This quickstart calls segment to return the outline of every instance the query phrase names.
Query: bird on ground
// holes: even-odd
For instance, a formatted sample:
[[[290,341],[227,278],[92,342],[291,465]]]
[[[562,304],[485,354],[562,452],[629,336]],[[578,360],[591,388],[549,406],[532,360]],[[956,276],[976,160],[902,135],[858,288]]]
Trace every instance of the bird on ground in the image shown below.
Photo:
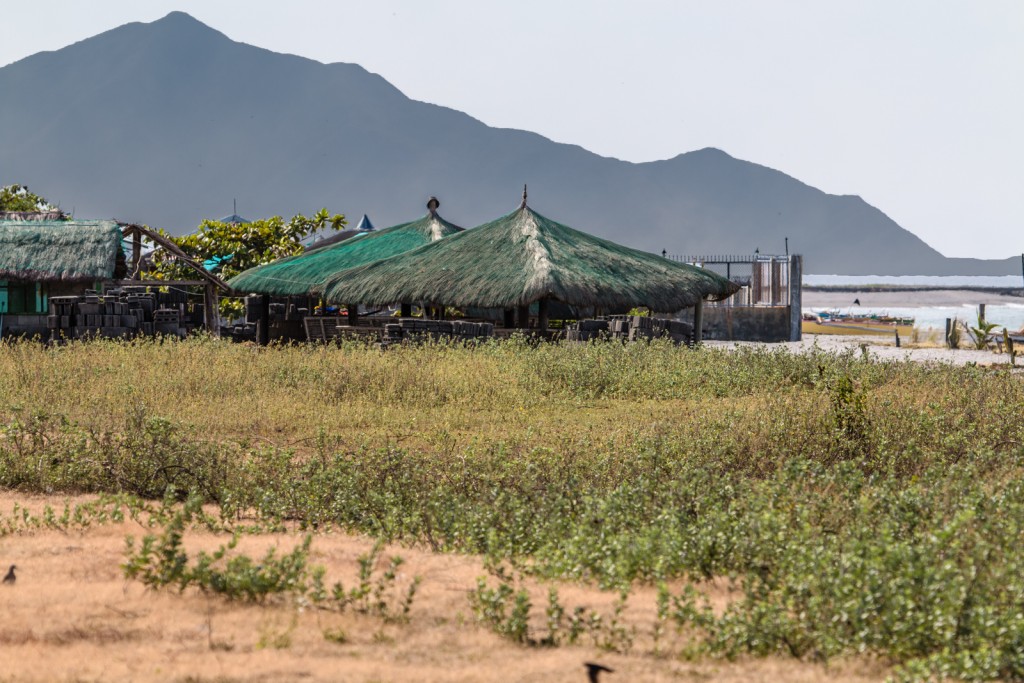
[[[614,670],[598,663],[586,662],[585,661],[584,666],[587,670],[588,680],[591,683],[598,683],[600,672],[614,673]]]
[[[4,584],[9,584],[13,585],[15,583],[16,579],[15,573],[16,565],[11,565],[6,575],[1,582]]]

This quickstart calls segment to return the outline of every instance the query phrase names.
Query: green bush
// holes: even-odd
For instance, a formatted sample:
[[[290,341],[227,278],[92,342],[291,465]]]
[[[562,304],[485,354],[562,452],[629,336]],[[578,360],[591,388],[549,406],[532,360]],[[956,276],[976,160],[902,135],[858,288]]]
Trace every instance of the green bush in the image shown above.
[[[780,654],[818,660],[865,653],[901,665],[903,677],[1023,678],[1021,530],[1024,526],[1024,381],[1010,370],[874,361],[857,352],[793,354],[762,349],[692,350],[664,344],[529,345],[523,340],[465,348],[437,344],[381,352],[351,343],[336,349],[240,349],[208,340],[161,346],[101,343],[46,350],[28,345],[0,345],[0,434],[0,486],[35,492],[117,492],[181,500],[193,491],[201,501],[220,504],[221,519],[200,522],[225,527],[240,519],[266,529],[296,521],[305,531],[337,527],[450,552],[476,553],[542,578],[591,581],[604,588],[627,591],[639,582],[732,578],[740,592],[723,614],[708,611],[697,594],[660,595],[660,629],[672,622],[694,637],[699,651],[715,656]],[[131,570],[157,585],[194,585],[247,601],[294,590],[312,602],[400,619],[413,594],[380,587],[398,566],[336,591],[299,553],[236,561],[232,546],[205,564],[183,555],[170,512],[154,509],[152,517],[165,531],[129,551]],[[559,644],[597,633],[616,649],[625,649],[628,634],[611,630],[615,615],[602,615],[600,629],[550,595],[542,616],[519,583],[484,581],[474,598],[483,622],[520,643]],[[190,368],[167,379],[173,403],[143,389],[118,368],[143,360]],[[115,412],[81,414],[52,383],[82,377],[81,355],[104,387],[86,400]],[[220,406],[220,414],[174,412],[185,394]],[[255,404],[277,439],[240,437],[252,424]],[[335,424],[358,419],[359,441],[339,437]],[[205,363],[219,370],[208,380],[197,380]],[[4,528],[20,529],[33,522],[8,519]]]

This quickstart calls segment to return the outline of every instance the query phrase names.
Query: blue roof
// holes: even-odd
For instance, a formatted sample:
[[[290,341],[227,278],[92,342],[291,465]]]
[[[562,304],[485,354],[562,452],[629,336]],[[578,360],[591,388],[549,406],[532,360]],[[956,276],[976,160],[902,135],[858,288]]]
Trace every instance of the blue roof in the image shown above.
[[[236,214],[232,214],[232,215],[219,219],[219,222],[225,223],[246,224],[250,223],[250,221]]]
[[[374,226],[366,214],[364,214],[355,229],[358,231],[370,231],[374,230]]]

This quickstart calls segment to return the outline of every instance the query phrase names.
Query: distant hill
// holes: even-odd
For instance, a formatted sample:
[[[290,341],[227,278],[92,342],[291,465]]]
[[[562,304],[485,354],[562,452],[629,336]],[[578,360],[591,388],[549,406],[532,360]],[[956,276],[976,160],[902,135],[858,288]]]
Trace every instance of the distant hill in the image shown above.
[[[411,100],[382,78],[354,64],[324,64],[239,43],[177,11],[155,22],[128,24],[54,52],[42,52],[0,69],[0,182],[26,184],[80,217],[114,217],[188,233],[203,219],[224,216],[237,198],[239,213],[251,217],[314,211],[324,206],[356,217],[367,212],[380,227],[423,215],[426,197],[436,194],[443,202],[441,213],[460,225],[473,226],[516,208],[523,183],[530,184],[530,205],[545,215],[582,230],[652,252],[689,253],[781,253],[786,235],[792,251],[804,253],[806,272],[852,274],[1012,274],[1020,271],[1017,260],[948,259],[858,197],[829,195],[773,169],[736,159],[711,147],[663,161],[636,164],[604,157],[524,131],[491,128],[459,111]]]

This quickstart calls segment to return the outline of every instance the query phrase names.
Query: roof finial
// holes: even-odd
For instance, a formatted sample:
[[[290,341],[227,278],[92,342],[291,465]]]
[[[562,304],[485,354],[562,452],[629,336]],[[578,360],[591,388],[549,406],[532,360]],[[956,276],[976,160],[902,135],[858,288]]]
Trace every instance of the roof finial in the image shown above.
[[[527,205],[527,186],[528,185],[524,184],[523,194],[521,206],[520,208],[525,208]]]
[[[440,204],[439,200],[436,197],[432,196],[428,199],[427,206],[428,210],[431,215],[435,215],[438,208],[439,208]]]

